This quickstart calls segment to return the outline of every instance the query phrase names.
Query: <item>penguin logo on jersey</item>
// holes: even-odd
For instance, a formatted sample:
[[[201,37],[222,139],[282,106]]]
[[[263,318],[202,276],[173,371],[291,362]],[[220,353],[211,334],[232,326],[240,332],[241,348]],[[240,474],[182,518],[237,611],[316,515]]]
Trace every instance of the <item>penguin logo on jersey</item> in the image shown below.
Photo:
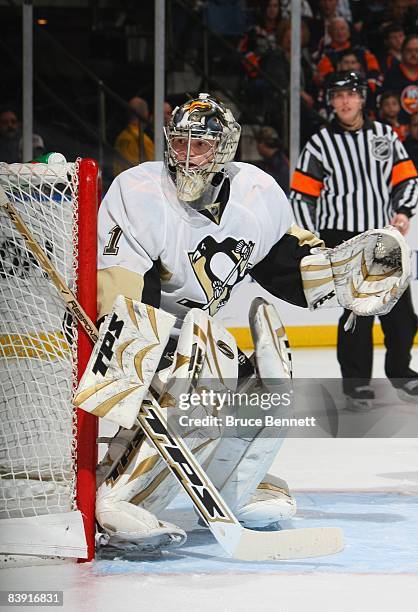
[[[254,247],[254,242],[246,242],[242,239],[238,241],[229,237],[219,243],[210,235],[202,239],[194,251],[188,253],[189,260],[194,272],[195,276],[206,296],[206,302],[199,303],[186,298],[177,302],[189,308],[200,308],[208,311],[209,316],[214,316],[217,311],[228,302],[233,286],[242,280],[249,266],[249,258]]]
[[[381,136],[383,137],[372,137],[372,153],[375,158],[380,161],[384,161],[388,160],[391,154],[391,144],[389,138]]]

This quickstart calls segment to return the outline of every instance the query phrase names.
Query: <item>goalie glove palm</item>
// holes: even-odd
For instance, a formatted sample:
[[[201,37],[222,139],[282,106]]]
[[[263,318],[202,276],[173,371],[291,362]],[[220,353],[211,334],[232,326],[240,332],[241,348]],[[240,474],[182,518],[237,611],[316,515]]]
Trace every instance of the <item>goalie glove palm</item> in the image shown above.
[[[352,311],[355,315],[366,316],[388,314],[409,284],[411,273],[410,249],[402,235],[395,229],[389,226],[380,230],[370,230],[343,243],[332,249],[319,250],[301,260],[301,273],[304,291],[308,306],[312,310],[341,306]]]

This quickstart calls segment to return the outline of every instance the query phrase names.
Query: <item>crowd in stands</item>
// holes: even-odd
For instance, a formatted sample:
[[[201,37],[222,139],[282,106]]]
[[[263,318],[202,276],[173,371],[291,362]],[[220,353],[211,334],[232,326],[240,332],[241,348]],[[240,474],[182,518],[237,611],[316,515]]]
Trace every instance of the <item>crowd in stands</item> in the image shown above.
[[[305,0],[302,4],[301,59],[301,146],[318,128],[318,123],[330,121],[334,112],[327,103],[324,93],[330,76],[336,71],[351,70],[361,73],[367,80],[368,88],[366,111],[369,117],[390,124],[401,140],[407,144],[415,141],[414,115],[418,110],[418,0],[370,0],[366,2],[355,0]],[[263,0],[250,3],[255,9],[256,19],[241,38],[238,47],[242,57],[243,88],[249,105],[253,104],[260,125],[273,127],[282,139],[286,123],[281,115],[288,93],[289,85],[291,33],[289,0]]]
[[[368,93],[366,110],[369,117],[390,124],[404,143],[414,143],[414,116],[418,109],[418,0],[302,0],[301,55],[301,148],[322,124],[332,119],[332,109],[327,103],[324,93],[329,78],[336,70],[352,70],[360,72],[367,79]],[[194,60],[202,51],[202,24],[210,25],[215,19],[222,20],[224,30],[234,32],[240,85],[233,93],[243,112],[240,122],[271,128],[277,136],[273,141],[287,142],[291,53],[291,0],[185,0],[183,8],[179,5],[171,16],[176,48]],[[153,158],[152,116],[148,108],[150,101],[135,97],[130,100],[132,111],[123,130],[111,144],[115,146],[113,175],[135,163]],[[13,109],[4,109],[0,127],[0,145],[4,159],[21,158],[20,125]],[[166,115],[173,108],[166,102]],[[288,153],[279,147],[284,159]]]
[[[381,93],[390,91],[399,97],[400,108],[397,119],[401,125],[407,124],[416,107],[418,67],[418,2],[414,0],[377,0],[365,2],[342,0],[312,0],[304,3],[302,27],[302,54],[301,87],[302,107],[312,108],[325,118],[329,119],[330,109],[326,107],[323,92],[330,74],[337,70],[355,70],[361,72],[367,79],[369,91],[368,114],[375,118],[379,118]],[[267,100],[274,96],[271,80],[284,91],[288,85],[288,69],[291,35],[287,9],[282,7],[290,3],[277,0],[266,0],[258,3],[259,9],[257,22],[249,28],[238,45],[243,57],[243,66],[250,100],[261,92],[262,105],[258,107],[264,115],[265,123],[270,121]],[[306,121],[311,117],[302,110],[302,118]],[[406,130],[401,137],[406,138]]]
[[[369,117],[390,124],[403,142],[415,142],[411,120],[418,109],[418,0],[302,0],[301,58],[301,147],[322,124],[331,120],[333,111],[327,102],[324,92],[330,77],[337,70],[352,70],[360,73],[367,79],[368,91],[366,110]],[[248,116],[261,130],[257,138],[257,148],[261,158],[260,165],[272,173],[287,192],[288,188],[288,151],[284,151],[280,143],[285,139],[284,131],[288,122],[291,54],[291,0],[190,0],[189,4],[199,16],[219,14],[224,10],[228,22],[235,11],[237,18],[236,31],[241,27],[243,8],[252,16],[252,21],[238,41],[237,48],[241,58],[241,73],[240,92],[246,121]],[[134,160],[152,159],[152,135],[148,126],[152,125],[146,102],[142,100],[136,114],[131,116],[125,129],[117,138],[115,150],[132,164]],[[193,20],[188,23],[186,11],[179,15],[180,38],[191,56],[196,57],[198,41],[184,36],[185,31],[196,30]],[[131,135],[130,144],[136,151],[126,152],[127,137]],[[115,163],[115,174],[124,166],[120,158]]]

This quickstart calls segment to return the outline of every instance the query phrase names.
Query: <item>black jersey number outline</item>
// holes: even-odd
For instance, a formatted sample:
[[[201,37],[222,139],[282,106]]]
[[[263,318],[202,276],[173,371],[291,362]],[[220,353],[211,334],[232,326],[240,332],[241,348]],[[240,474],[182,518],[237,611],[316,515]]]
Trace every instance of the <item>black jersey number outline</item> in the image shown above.
[[[119,250],[118,243],[122,235],[122,229],[117,225],[109,231],[110,237],[108,244],[104,248],[103,255],[117,255]]]

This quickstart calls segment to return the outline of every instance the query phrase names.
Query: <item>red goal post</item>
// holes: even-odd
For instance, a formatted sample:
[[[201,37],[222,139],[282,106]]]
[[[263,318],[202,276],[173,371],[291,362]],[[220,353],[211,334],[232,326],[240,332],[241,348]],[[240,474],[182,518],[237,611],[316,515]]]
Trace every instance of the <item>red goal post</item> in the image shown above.
[[[0,555],[24,557],[30,565],[31,557],[69,557],[90,560],[94,557],[94,522],[97,419],[82,411],[76,411],[72,404],[73,393],[88,361],[92,345],[84,331],[68,314],[58,292],[36,262],[16,229],[2,211],[0,241],[0,279],[1,309],[0,338],[0,384],[2,391],[0,408]],[[46,163],[10,164],[0,163],[0,184],[40,245],[71,287],[90,318],[96,321],[97,213],[99,201],[99,167],[93,159],[80,159],[73,163],[50,160]]]
[[[92,159],[83,159],[79,167],[79,210],[83,211],[79,224],[79,244],[83,246],[79,251],[79,275],[78,300],[92,321],[96,321],[97,317],[97,214],[100,198],[99,171],[97,162]],[[95,473],[97,462],[97,446],[96,442],[98,430],[97,418],[77,408],[77,507],[82,512],[88,549],[88,555],[87,560],[94,558],[95,545],[95,506],[96,484]],[[78,325],[78,382],[86,367],[92,348],[92,343],[79,322]]]

